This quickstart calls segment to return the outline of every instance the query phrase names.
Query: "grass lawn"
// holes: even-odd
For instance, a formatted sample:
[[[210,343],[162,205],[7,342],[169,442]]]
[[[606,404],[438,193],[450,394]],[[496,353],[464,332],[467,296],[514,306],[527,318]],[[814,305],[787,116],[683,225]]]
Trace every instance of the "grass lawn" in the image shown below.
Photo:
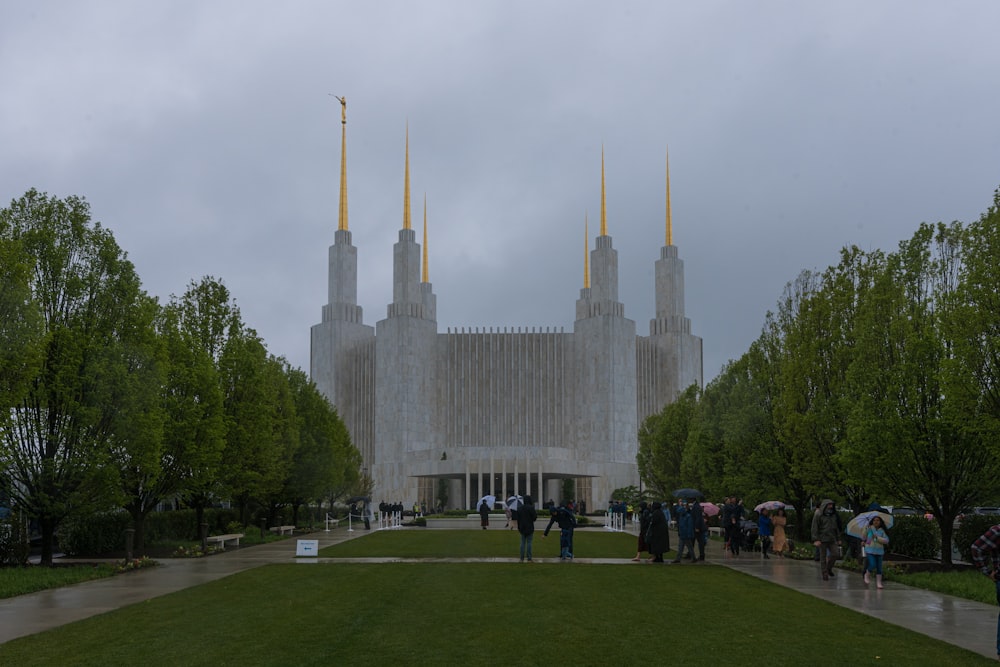
[[[596,565],[554,562],[529,564],[509,563],[305,563],[270,565],[1,645],[0,665],[216,665],[571,665],[703,664],[723,660],[752,665],[966,665],[994,663],[978,655],[793,591],[718,566],[674,567]],[[499,540],[505,556],[518,546],[516,536],[498,531],[384,531],[329,549],[337,555],[402,555],[403,538],[428,555],[494,555],[485,540]],[[577,551],[607,549],[619,557],[635,555],[627,535],[582,531],[577,536]],[[557,538],[549,556],[558,556]]]
[[[506,530],[434,530],[413,529],[377,531],[361,540],[355,539],[320,550],[320,557],[343,558],[374,556],[409,558],[486,557],[519,557],[520,538],[518,531]],[[625,533],[608,532],[602,529],[575,530],[574,548],[575,556],[589,558],[632,558],[636,552],[636,537]],[[533,541],[534,558],[559,559],[559,531],[555,527],[548,537],[543,538],[541,531],[536,531]]]
[[[0,567],[0,599],[7,598],[48,589],[66,586],[85,581],[114,576],[116,571],[110,564],[86,565],[53,568],[36,566],[22,567]]]

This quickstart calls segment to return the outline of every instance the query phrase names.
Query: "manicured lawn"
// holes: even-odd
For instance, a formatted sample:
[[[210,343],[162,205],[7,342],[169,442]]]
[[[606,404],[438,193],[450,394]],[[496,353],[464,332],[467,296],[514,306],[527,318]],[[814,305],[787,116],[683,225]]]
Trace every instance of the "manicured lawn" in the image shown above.
[[[599,565],[576,563],[411,563],[365,564],[326,562],[266,566],[46,632],[0,645],[0,665],[220,665],[579,665],[704,664],[726,660],[745,665],[968,665],[993,663],[977,655],[814,598],[719,566],[677,567]],[[507,556],[517,545],[514,534],[467,531],[384,531],[330,550],[351,555],[383,555],[386,546],[400,552],[403,537],[425,550],[452,555],[472,550],[469,540],[498,540]],[[629,558],[635,553],[627,535],[580,532],[577,550],[606,548]]]
[[[12,597],[47,589],[66,586],[81,582],[108,577],[115,575],[115,569],[109,565],[83,565],[79,566],[52,568],[36,566],[0,568],[0,599]]]
[[[518,531],[504,530],[460,530],[405,529],[378,531],[359,540],[352,540],[320,550],[320,557],[343,558],[374,556],[408,558],[485,557],[519,557],[520,538]],[[615,533],[599,529],[575,530],[574,541],[574,556],[588,558],[632,558],[636,552],[636,537],[625,533]],[[533,541],[534,558],[559,559],[559,531],[555,527],[548,537],[542,538],[542,531],[536,531]]]

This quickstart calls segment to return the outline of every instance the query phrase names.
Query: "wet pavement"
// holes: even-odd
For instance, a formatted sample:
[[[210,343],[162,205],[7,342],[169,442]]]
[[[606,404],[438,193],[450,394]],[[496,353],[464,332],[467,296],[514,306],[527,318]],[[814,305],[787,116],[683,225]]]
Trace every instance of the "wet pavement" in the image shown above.
[[[516,562],[517,558],[409,559],[388,557],[347,559],[295,558],[296,539],[317,539],[321,549],[368,533],[362,530],[351,531],[341,528],[328,532],[318,532],[268,544],[232,550],[205,558],[160,560],[161,565],[129,574],[21,596],[0,601],[0,643],[35,633],[172,592],[218,579],[268,563],[298,563],[306,565],[327,562],[391,563],[396,562]],[[736,558],[725,556],[719,542],[710,542],[706,562],[727,567],[953,644],[990,658],[995,658],[994,647],[997,625],[997,607],[886,581],[883,591],[864,584],[860,574],[837,570],[837,576],[828,581],[822,580],[817,562],[775,558],[763,559],[759,553],[743,554]],[[639,567],[700,567],[692,563],[656,565],[633,562],[629,559],[597,559],[577,558],[574,562]],[[536,559],[536,563],[559,563],[558,559]]]

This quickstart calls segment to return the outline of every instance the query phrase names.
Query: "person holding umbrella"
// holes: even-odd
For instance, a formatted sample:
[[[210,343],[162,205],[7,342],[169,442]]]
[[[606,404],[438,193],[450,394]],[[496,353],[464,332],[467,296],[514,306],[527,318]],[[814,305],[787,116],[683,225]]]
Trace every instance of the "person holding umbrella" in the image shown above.
[[[481,526],[483,530],[487,530],[489,523],[489,519],[490,507],[487,502],[486,498],[482,498],[480,504],[478,508],[478,512],[481,518]]]
[[[786,510],[782,507],[775,510],[775,514],[772,518],[772,522],[774,535],[772,549],[782,559],[783,555],[788,548],[788,544],[785,531],[785,527],[787,524]]]
[[[867,565],[863,578],[866,585],[870,584],[870,572],[875,572],[877,589],[882,589],[882,569],[885,546],[890,541],[885,531],[882,518],[876,515],[871,519],[862,542],[867,559]]]
[[[761,509],[759,513],[758,522],[758,534],[761,540],[761,548],[762,556],[765,560],[769,558],[768,554],[771,544],[772,527],[773,525],[768,509]]]
[[[971,553],[974,566],[995,583],[996,592],[998,604],[1000,604],[1000,524],[992,526],[971,545]],[[1000,660],[1000,616],[998,616],[997,631],[997,655]],[[986,562],[988,558],[991,562],[988,566]]]

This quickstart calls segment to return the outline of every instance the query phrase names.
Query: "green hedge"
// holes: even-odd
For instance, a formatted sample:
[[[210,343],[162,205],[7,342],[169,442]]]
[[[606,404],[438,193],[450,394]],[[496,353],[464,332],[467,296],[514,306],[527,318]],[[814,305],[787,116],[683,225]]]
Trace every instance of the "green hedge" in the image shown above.
[[[93,555],[124,550],[124,531],[133,524],[128,512],[119,510],[69,520],[59,529],[59,548],[69,555]],[[171,541],[198,541],[199,536],[195,510],[189,509],[151,513],[145,521],[145,545]],[[238,511],[230,509],[206,509],[203,516],[208,525],[209,534],[219,534],[227,532],[227,525],[239,520]]]
[[[955,545],[961,555],[962,560],[972,563],[971,544],[993,526],[1000,522],[1000,516],[994,515],[982,515],[972,514],[963,517],[958,528],[954,532],[953,536]]]
[[[30,547],[27,523],[27,518],[15,509],[5,518],[0,520],[0,566],[23,566],[27,564],[30,553]]]
[[[920,559],[936,559],[940,551],[941,541],[940,533],[937,523],[916,514],[915,516],[895,516],[893,527],[889,530],[890,542],[888,550],[892,553]]]

